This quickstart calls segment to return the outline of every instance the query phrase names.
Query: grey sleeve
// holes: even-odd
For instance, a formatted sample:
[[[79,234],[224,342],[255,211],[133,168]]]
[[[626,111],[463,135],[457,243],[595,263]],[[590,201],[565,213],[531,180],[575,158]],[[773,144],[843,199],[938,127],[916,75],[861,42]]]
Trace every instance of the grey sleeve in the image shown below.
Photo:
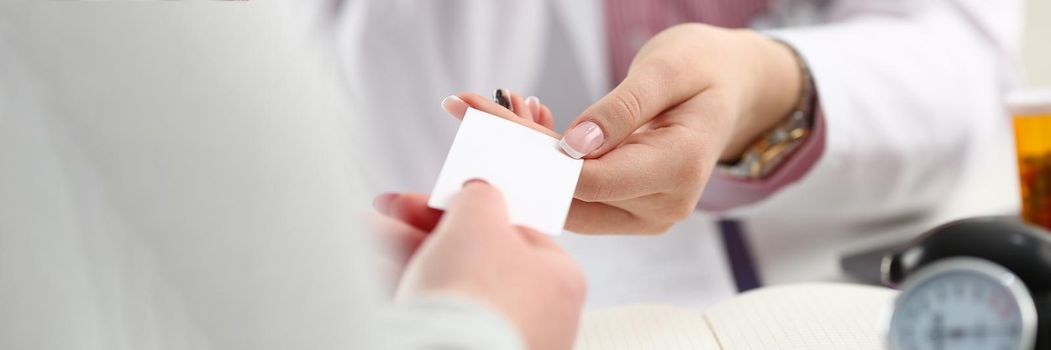
[[[467,349],[510,350],[525,349],[518,333],[504,316],[477,302],[466,298],[451,296],[435,296],[415,300],[396,306],[390,316],[390,334],[396,335],[385,341],[384,348],[397,349]]]

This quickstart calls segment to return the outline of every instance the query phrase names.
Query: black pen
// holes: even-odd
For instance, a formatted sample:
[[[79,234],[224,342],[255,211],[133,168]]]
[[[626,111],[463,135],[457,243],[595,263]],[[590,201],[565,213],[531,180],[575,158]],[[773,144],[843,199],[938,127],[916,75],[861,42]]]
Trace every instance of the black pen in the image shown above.
[[[513,111],[510,93],[505,89],[495,89],[493,100],[498,104],[508,109],[509,110]]]

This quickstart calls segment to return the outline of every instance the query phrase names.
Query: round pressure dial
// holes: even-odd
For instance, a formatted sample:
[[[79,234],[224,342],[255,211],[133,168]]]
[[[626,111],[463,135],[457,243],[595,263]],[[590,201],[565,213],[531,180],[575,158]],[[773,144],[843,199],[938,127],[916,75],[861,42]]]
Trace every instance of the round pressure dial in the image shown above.
[[[941,260],[923,268],[904,282],[890,318],[888,341],[891,350],[1033,350],[1036,333],[1036,313],[1033,299],[1022,281],[1007,269],[986,260],[967,257],[958,257]]]

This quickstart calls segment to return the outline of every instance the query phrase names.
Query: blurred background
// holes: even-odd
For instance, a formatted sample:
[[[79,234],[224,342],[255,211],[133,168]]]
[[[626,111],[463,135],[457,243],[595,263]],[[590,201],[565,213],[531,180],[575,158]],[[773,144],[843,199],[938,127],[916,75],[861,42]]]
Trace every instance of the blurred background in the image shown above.
[[[1051,1],[1043,0],[1027,0],[1025,18],[1026,28],[1023,37],[1023,75],[1024,79],[1023,86],[1028,87],[1051,87],[1051,49],[1051,13]]]

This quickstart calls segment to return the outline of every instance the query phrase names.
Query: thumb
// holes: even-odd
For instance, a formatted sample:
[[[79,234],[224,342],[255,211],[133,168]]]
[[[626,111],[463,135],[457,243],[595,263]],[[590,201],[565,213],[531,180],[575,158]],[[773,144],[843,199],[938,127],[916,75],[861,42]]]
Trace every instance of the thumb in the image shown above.
[[[490,233],[510,227],[510,221],[504,199],[498,189],[481,180],[471,180],[466,183],[447,208],[433,235],[467,236]]]
[[[626,78],[612,91],[584,111],[569,127],[560,142],[560,146],[567,154],[576,159],[585,158],[596,158],[615,148],[636,130],[664,111],[684,101],[696,93],[689,84],[684,84],[682,77],[676,77],[675,69],[670,68],[667,63],[658,61],[658,64],[636,63]]]

